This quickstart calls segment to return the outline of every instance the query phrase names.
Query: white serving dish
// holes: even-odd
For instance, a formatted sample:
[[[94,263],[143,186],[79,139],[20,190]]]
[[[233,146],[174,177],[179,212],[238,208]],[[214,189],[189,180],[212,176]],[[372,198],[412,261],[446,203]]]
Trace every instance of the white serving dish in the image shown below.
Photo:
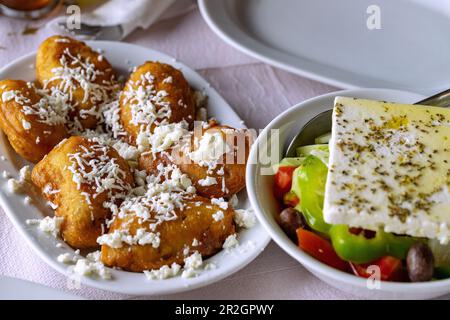
[[[278,212],[277,203],[273,195],[273,175],[260,175],[262,166],[258,159],[258,150],[264,150],[278,141],[280,146],[277,158],[281,159],[285,149],[291,140],[308,121],[316,115],[328,109],[332,109],[334,97],[338,95],[361,98],[376,99],[396,102],[413,103],[422,100],[424,96],[403,91],[380,89],[356,89],[334,92],[310,99],[294,106],[275,118],[262,132],[253,146],[249,158],[249,163],[246,174],[248,195],[251,203],[261,224],[266,228],[272,238],[281,248],[307,268],[313,274],[333,287],[355,295],[376,299],[421,299],[437,297],[450,292],[450,279],[419,283],[406,283],[380,282],[380,289],[368,289],[367,280],[338,270],[323,264],[298,248],[296,244],[290,240],[276,222],[275,216]],[[264,139],[272,129],[280,129],[279,140],[272,141]]]
[[[238,271],[259,255],[271,239],[258,222],[252,229],[239,231],[238,239],[242,245],[227,252],[223,251],[206,260],[215,264],[218,268],[202,272],[198,277],[187,279],[179,277],[163,280],[147,280],[143,273],[135,273],[116,270],[111,270],[113,280],[106,280],[84,277],[80,278],[81,283],[104,290],[135,295],[157,295],[181,292],[214,283]],[[197,73],[182,63],[167,55],[153,50],[125,43],[102,41],[87,42],[92,48],[102,50],[103,54],[120,74],[126,75],[133,66],[137,66],[148,60],[156,60],[170,64],[182,71],[187,80],[195,89],[203,90],[208,97],[208,107],[209,115],[214,117],[223,123],[238,128],[243,126],[240,118],[222,97]],[[45,215],[52,215],[52,210],[47,207],[38,195],[33,196],[34,206],[26,206],[23,201],[24,195],[10,194],[6,189],[7,179],[0,178],[0,205],[13,223],[37,254],[52,267],[61,273],[71,277],[66,265],[55,260],[59,254],[74,251],[61,240],[57,240],[41,232],[34,226],[29,226],[24,222],[28,219],[41,218]],[[34,66],[36,53],[31,53],[14,61],[0,71],[0,79],[21,79],[29,81],[34,81]],[[6,170],[16,177],[21,166],[29,164],[19,157],[10,146],[4,134],[0,134],[0,156],[5,156],[8,161],[0,161],[0,172]],[[246,194],[244,190],[238,195],[240,207],[245,208],[249,206]],[[64,245],[60,248],[56,247],[57,242]],[[249,241],[254,245],[246,247]]]
[[[406,90],[430,95],[450,87],[450,65],[447,60],[450,55],[450,43],[447,39],[450,28],[450,3],[446,0],[341,0],[337,1],[323,0],[284,0],[280,2],[271,0],[219,0],[215,1],[199,0],[199,7],[203,17],[212,30],[227,43],[249,55],[272,65],[300,75],[342,88],[386,88]],[[367,21],[371,15],[369,6],[379,6],[381,29],[370,30],[367,26]]]

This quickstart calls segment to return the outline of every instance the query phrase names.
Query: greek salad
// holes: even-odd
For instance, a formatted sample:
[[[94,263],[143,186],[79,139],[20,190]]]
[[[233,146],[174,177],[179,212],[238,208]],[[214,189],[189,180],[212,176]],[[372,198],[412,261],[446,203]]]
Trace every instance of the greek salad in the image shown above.
[[[329,144],[331,133],[316,137],[314,145],[301,146],[297,150],[297,157],[285,158],[275,167],[274,188],[274,194],[280,204],[280,211],[278,217],[279,224],[286,234],[304,251],[324,264],[359,277],[367,278],[373,275],[375,269],[369,266],[377,266],[380,278],[385,281],[416,282],[450,278],[450,247],[436,240],[397,234],[385,231],[381,228],[377,231],[354,227],[343,224],[330,224],[325,221],[323,210],[326,183],[329,170]]]

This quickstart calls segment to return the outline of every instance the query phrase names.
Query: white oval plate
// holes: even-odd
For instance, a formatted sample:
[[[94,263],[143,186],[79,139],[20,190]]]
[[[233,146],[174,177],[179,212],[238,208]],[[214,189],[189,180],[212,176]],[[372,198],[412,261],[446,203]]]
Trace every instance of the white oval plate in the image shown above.
[[[446,0],[341,0],[337,1],[323,0],[284,0],[280,2],[271,0],[219,0],[215,1],[199,0],[199,7],[203,17],[214,32],[226,42],[247,54],[272,65],[294,73],[342,88],[366,87],[399,89],[412,91],[429,95],[450,88],[450,65],[447,60],[450,55],[450,42],[446,40],[450,29],[450,6]],[[367,26],[367,21],[371,15],[366,12],[371,5],[376,5],[380,13],[381,29],[370,30]]]
[[[269,233],[272,238],[282,249],[299,262],[313,274],[333,287],[355,295],[375,299],[421,299],[438,297],[450,292],[450,279],[417,283],[380,282],[380,289],[370,289],[367,279],[360,278],[333,268],[317,260],[298,248],[296,244],[288,238],[275,219],[275,214],[279,211],[276,199],[273,195],[273,175],[260,175],[262,164],[257,161],[258,154],[257,149],[266,150],[269,144],[274,143],[269,139],[265,139],[272,129],[279,129],[279,155],[280,159],[292,139],[309,120],[324,111],[331,109],[336,96],[342,96],[407,103],[414,103],[425,98],[425,96],[405,91],[382,89],[354,89],[334,92],[319,96],[302,102],[285,111],[272,121],[260,134],[253,146],[249,158],[246,175],[246,183],[250,201],[259,220]]]
[[[86,285],[109,291],[137,295],[154,295],[176,293],[204,286],[220,280],[244,267],[260,254],[271,239],[258,222],[252,229],[239,231],[238,239],[241,245],[227,252],[222,251],[207,260],[214,263],[218,267],[212,270],[202,271],[198,277],[186,279],[179,277],[163,280],[147,280],[143,273],[135,273],[111,269],[113,280],[104,280],[95,278],[81,277],[80,281]],[[192,87],[198,90],[203,90],[208,97],[208,113],[223,123],[238,128],[243,128],[242,121],[224,99],[196,72],[168,55],[149,49],[134,45],[119,42],[97,41],[87,42],[92,48],[102,50],[104,55],[119,74],[127,75],[133,66],[137,66],[148,60],[156,60],[170,64],[182,71],[185,77]],[[64,275],[71,276],[67,269],[67,265],[57,262],[56,258],[59,254],[74,251],[61,240],[57,240],[41,232],[34,226],[29,226],[24,222],[28,219],[41,218],[45,215],[52,215],[51,210],[46,206],[39,195],[32,196],[34,205],[30,206],[24,205],[23,200],[24,196],[9,193],[6,189],[6,179],[0,178],[0,204],[15,226],[26,239],[37,254],[52,267]],[[21,79],[29,81],[34,81],[34,66],[36,53],[32,53],[14,61],[0,71],[0,79]],[[5,136],[0,134],[0,156],[4,156],[9,160],[0,162],[0,172],[5,170],[16,176],[21,167],[27,163],[12,150]],[[245,190],[238,194],[240,208],[249,208],[247,196]],[[64,245],[60,248],[56,247],[57,242]]]

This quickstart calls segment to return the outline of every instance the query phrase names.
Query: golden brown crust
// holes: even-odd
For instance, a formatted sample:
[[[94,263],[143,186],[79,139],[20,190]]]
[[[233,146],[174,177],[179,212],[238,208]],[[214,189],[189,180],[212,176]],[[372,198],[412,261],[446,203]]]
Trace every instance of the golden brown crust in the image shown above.
[[[208,167],[202,166],[192,161],[188,156],[186,151],[181,148],[176,148],[167,152],[153,154],[150,152],[143,153],[139,159],[139,168],[146,171],[149,175],[157,172],[157,167],[159,163],[167,164],[172,163],[176,164],[182,172],[188,175],[195,187],[199,195],[209,198],[219,198],[223,197],[228,198],[232,195],[237,193],[245,187],[245,174],[247,161],[251,142],[247,133],[245,130],[234,130],[231,127],[220,125],[222,126],[215,126],[202,131],[204,135],[207,132],[211,133],[220,131],[225,140],[239,147],[241,153],[230,154],[228,158],[225,154],[215,169],[208,173]],[[199,181],[207,177],[212,177],[216,179],[217,183],[209,186],[203,186]],[[223,188],[223,179],[225,179],[225,188]],[[217,173],[223,170],[223,175]],[[241,143],[236,142],[239,138]],[[231,128],[233,131],[226,131]],[[196,150],[196,148],[192,148],[191,150]]]
[[[183,265],[185,256],[183,252],[186,245],[190,247],[189,255],[197,250],[204,257],[210,256],[221,250],[225,239],[230,235],[235,233],[233,218],[234,212],[230,209],[223,211],[217,205],[211,205],[210,200],[200,197],[195,197],[185,202],[185,209],[176,211],[178,218],[172,221],[166,221],[157,227],[156,231],[160,233],[160,245],[156,249],[149,244],[145,245],[131,245],[125,244],[120,248],[112,248],[106,245],[102,245],[102,252],[101,259],[104,264],[111,267],[119,267],[125,270],[137,272],[153,269],[158,269],[165,265],[178,264]],[[135,216],[131,215],[123,219],[116,218],[110,229],[110,233],[120,229],[126,224],[131,235],[135,235],[137,228],[148,228],[148,223],[139,224]],[[216,221],[212,216],[219,210],[223,212],[224,216],[222,220]],[[199,246],[191,246],[195,238],[199,241]]]
[[[86,91],[75,78],[66,91],[73,89],[70,101],[70,103],[74,108],[70,114],[72,118],[77,118],[84,128],[94,128],[97,124],[97,119],[94,115],[88,114],[80,114],[81,110],[88,110],[92,109],[98,111],[99,105],[112,95],[114,90],[118,89],[115,79],[115,74],[109,61],[84,43],[68,37],[58,36],[52,36],[41,43],[37,53],[36,64],[36,74],[38,82],[45,88],[59,87],[64,85],[60,78],[52,79],[56,76],[55,70],[62,67],[61,60],[62,57],[67,60],[70,69],[81,68],[86,75],[86,67],[81,66],[79,62],[74,62],[73,57],[81,57],[83,65],[87,63],[92,64],[97,72],[94,79],[91,81],[94,85],[101,86],[102,90],[90,90],[87,101],[85,95]]]
[[[135,92],[142,85],[146,94],[149,94],[151,90],[144,88],[150,85],[152,85],[155,92],[166,92],[167,96],[162,97],[162,101],[170,106],[170,116],[166,118],[157,117],[155,121],[160,122],[166,119],[167,123],[175,123],[184,120],[189,124],[193,123],[195,116],[195,105],[191,90],[189,85],[180,71],[169,65],[157,62],[148,61],[139,67],[131,74],[124,87],[120,100],[120,118],[125,130],[127,131],[131,139],[132,143],[135,143],[142,126],[145,131],[148,127],[152,131],[156,124],[147,122],[137,124],[133,123],[132,106],[138,103],[132,98],[136,96]],[[147,73],[153,77],[153,81],[147,80],[142,80]],[[157,104],[155,106],[157,110],[161,110],[162,107]],[[149,112],[147,107],[144,112]],[[141,106],[137,108],[143,109]]]
[[[63,123],[56,125],[49,125],[41,122],[39,116],[35,114],[25,114],[23,111],[24,106],[29,107],[38,103],[42,97],[36,92],[35,88],[27,85],[27,83],[21,80],[4,80],[0,82],[0,127],[4,132],[14,150],[22,157],[34,163],[39,161],[58,143],[67,136],[67,132]],[[18,92],[21,97],[30,100],[25,103],[19,103],[14,99],[5,102],[2,97],[11,91]],[[29,129],[24,129],[24,123],[29,125]]]
[[[96,240],[102,234],[102,230],[105,220],[109,218],[111,214],[110,210],[103,207],[103,203],[108,200],[108,195],[106,190],[95,197],[90,197],[91,205],[87,202],[86,198],[82,193],[94,194],[92,190],[93,185],[82,182],[80,190],[77,189],[77,185],[73,180],[72,172],[68,168],[72,164],[68,155],[81,152],[84,145],[89,151],[94,143],[85,138],[77,136],[72,136],[57,146],[41,161],[35,166],[32,172],[32,182],[41,190],[43,197],[57,205],[55,212],[56,216],[65,217],[61,227],[61,234],[64,240],[71,246],[78,249],[91,248],[98,246]],[[126,173],[125,182],[131,186],[135,183],[127,162],[119,156],[115,149],[106,146],[108,157],[115,160],[121,169]],[[51,190],[59,190],[59,192],[43,192],[49,184]]]

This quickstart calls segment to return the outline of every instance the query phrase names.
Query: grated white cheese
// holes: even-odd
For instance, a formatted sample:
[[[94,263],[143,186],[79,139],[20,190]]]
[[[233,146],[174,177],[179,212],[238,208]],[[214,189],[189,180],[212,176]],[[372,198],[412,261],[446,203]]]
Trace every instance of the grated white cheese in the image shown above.
[[[72,269],[73,272],[79,275],[84,276],[98,276],[106,280],[111,279],[112,277],[109,271],[104,265],[103,263],[96,261],[91,261],[87,259],[78,259],[75,265]]]
[[[210,186],[218,183],[215,177],[208,176],[204,179],[201,179],[198,181],[199,185],[204,186]]]
[[[26,222],[29,225],[37,225],[39,229],[43,232],[50,234],[54,237],[56,238],[59,234],[60,232],[60,228],[64,219],[63,217],[55,217],[57,216],[51,217],[47,216],[42,219],[27,219]]]
[[[27,166],[23,166],[19,171],[19,181],[25,182],[31,182],[31,171],[30,166],[26,165]]]
[[[22,125],[25,130],[30,130],[31,128],[31,124],[27,121],[24,119],[22,119]]]
[[[8,191],[11,193],[21,193],[24,191],[23,188],[23,183],[17,179],[11,178],[9,180],[8,178],[7,185]]]
[[[156,91],[154,84],[154,76],[149,72],[145,72],[137,81],[129,82],[122,92],[122,98],[125,103],[130,105],[131,113],[132,117],[130,123],[139,127],[141,131],[148,132],[152,124],[160,125],[163,124],[167,124],[167,119],[171,117],[172,113],[170,104],[165,97],[169,94],[163,90]]]
[[[233,235],[228,236],[225,241],[223,245],[223,249],[230,249],[235,247],[239,245],[239,243],[237,239],[237,235],[235,234],[231,234]]]
[[[210,169],[214,169],[219,163],[219,161],[223,154],[230,152],[231,149],[225,141],[220,131],[212,133],[207,132],[194,144],[198,145],[197,149],[193,151],[188,153],[189,158],[196,163],[202,166],[206,166]]]
[[[181,270],[181,266],[174,262],[171,266],[165,265],[160,268],[161,269],[149,270],[145,270],[144,273],[147,279],[150,280],[161,280],[177,276]]]
[[[57,256],[57,261],[66,264],[71,264],[76,262],[77,260],[77,258],[69,253],[64,253]]]
[[[92,194],[85,192],[83,193],[88,204],[91,203],[91,196],[93,200],[99,195],[106,191],[109,200],[102,205],[106,208],[113,206],[118,199],[125,199],[130,190],[131,186],[126,181],[126,173],[117,162],[117,159],[109,156],[108,152],[109,150],[107,146],[95,142],[88,148],[80,144],[80,152],[67,155],[71,164],[67,168],[72,174],[72,179],[77,185],[77,189],[81,190],[82,183],[88,185],[91,189]]]
[[[163,79],[162,83],[164,83],[169,84],[173,82],[173,80],[172,76],[170,76],[166,77],[165,79]]]
[[[211,201],[211,203],[220,207],[221,209],[226,210],[228,209],[228,202],[223,199],[225,198],[212,198]]]
[[[89,58],[83,58],[80,54],[74,55],[70,52],[69,48],[65,48],[59,62],[60,62],[60,66],[52,69],[53,77],[44,83],[44,89],[47,89],[48,84],[56,82],[54,80],[60,80],[56,88],[61,92],[69,96],[69,101],[72,101],[75,90],[79,87],[83,90],[84,94],[82,101],[82,103],[90,102],[94,104],[97,104],[108,100],[111,90],[117,89],[118,85],[113,78],[108,80],[104,80],[101,84],[96,83],[96,79],[100,76],[104,75],[104,72],[97,69],[94,64],[90,62]]]
[[[197,251],[196,250],[193,254],[188,257],[184,259],[184,266],[182,274],[182,278],[189,278],[197,276],[197,274],[196,270],[200,269],[203,265],[203,260],[201,254]]]
[[[256,224],[256,218],[254,213],[252,209],[246,209],[248,210],[242,209],[237,209],[235,210],[234,219],[235,223],[240,227],[242,227],[248,229],[252,227]]]
[[[10,91],[6,91],[2,93],[2,101],[4,102],[8,102],[14,99],[15,99],[16,95],[16,92],[13,90],[8,90]]]
[[[151,244],[153,248],[158,248],[160,244],[160,233],[147,232],[145,229],[141,228],[137,230],[135,235],[130,235],[128,230],[115,230],[111,233],[105,234],[97,238],[97,242],[101,245],[106,245],[112,248],[121,248],[124,242],[129,245],[144,245]]]
[[[213,218],[216,222],[221,221],[224,217],[224,213],[222,211],[218,211],[212,215]]]
[[[184,121],[177,123],[173,123],[159,126],[154,129],[153,133],[149,134],[148,142],[151,147],[153,153],[164,151],[175,145],[184,137],[189,136],[188,126],[188,122]]]

